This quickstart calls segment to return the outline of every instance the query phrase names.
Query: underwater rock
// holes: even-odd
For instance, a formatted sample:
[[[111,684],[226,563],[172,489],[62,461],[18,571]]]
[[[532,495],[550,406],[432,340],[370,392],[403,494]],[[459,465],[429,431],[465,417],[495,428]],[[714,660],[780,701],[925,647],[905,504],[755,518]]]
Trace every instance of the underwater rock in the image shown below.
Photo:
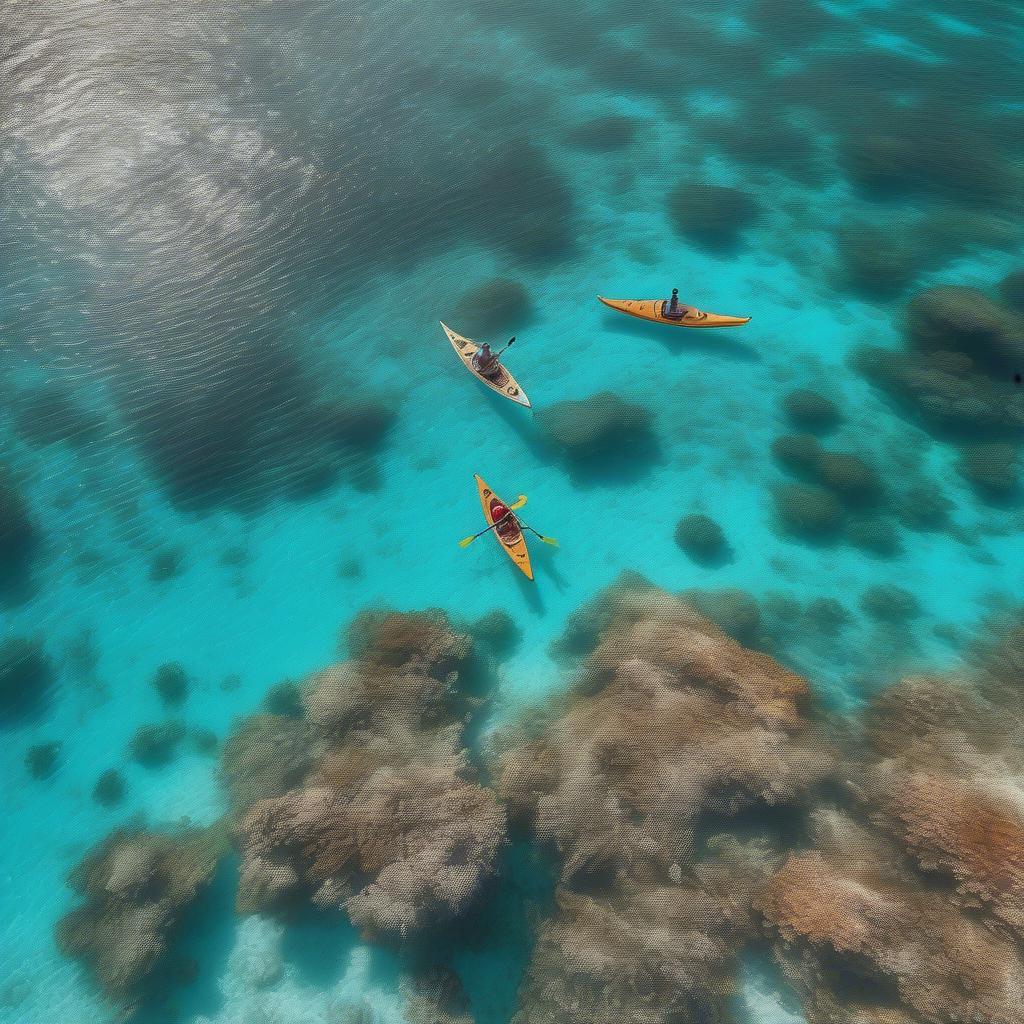
[[[566,143],[576,149],[598,153],[606,153],[620,150],[632,144],[636,136],[636,125],[634,119],[621,115],[605,115],[583,123],[572,129],[565,136]]]
[[[853,367],[878,386],[886,389],[923,422],[927,429],[945,436],[1024,436],[1024,391],[1015,385],[1014,378],[1024,360],[1024,317],[993,301],[977,289],[947,286],[929,289],[914,297],[908,307],[906,322],[907,348],[902,352],[870,347],[859,348],[850,356]]]
[[[900,523],[907,528],[916,531],[936,531],[945,529],[949,526],[951,514],[955,506],[936,483],[926,480],[913,483],[896,499],[895,513]]]
[[[29,747],[25,755],[25,767],[32,778],[41,781],[50,778],[54,773],[59,765],[62,742],[58,741],[51,741],[46,743],[38,744]]]
[[[101,991],[127,1013],[140,1009],[167,980],[175,936],[186,911],[210,882],[225,845],[219,832],[189,829],[174,835],[157,832],[116,830],[86,854],[68,879],[83,899],[85,904],[60,919],[56,927],[56,942],[62,954],[83,961]]]
[[[895,527],[886,519],[874,518],[856,518],[849,521],[846,532],[847,538],[853,546],[880,557],[891,558],[899,554],[901,550],[899,535]]]
[[[45,707],[56,679],[55,668],[41,641],[33,638],[13,637],[0,644],[0,724],[11,724],[36,715]]]
[[[831,492],[820,486],[802,483],[786,483],[775,486],[772,492],[779,524],[783,532],[805,540],[826,541],[838,538],[844,527],[844,513],[841,503]]]
[[[877,584],[866,589],[861,597],[860,606],[871,618],[881,622],[900,623],[921,614],[922,609],[918,600],[911,592],[897,585]]]
[[[772,455],[789,471],[835,492],[847,506],[852,507],[873,503],[881,497],[882,487],[877,473],[860,457],[850,453],[829,451],[823,448],[817,438],[810,434],[780,436],[772,444]]]
[[[1004,442],[995,441],[973,444],[964,448],[958,466],[960,474],[983,495],[993,498],[1005,498],[1018,489],[1020,482],[1020,467],[1017,446]]]
[[[142,765],[153,768],[165,766],[176,756],[179,744],[185,737],[187,731],[183,722],[178,719],[162,723],[140,725],[129,742],[129,753],[133,760]]]
[[[903,851],[839,811],[823,809],[812,816],[811,850],[792,855],[762,891],[760,907],[785,974],[802,999],[808,1024],[851,1019],[862,1009],[872,1021],[895,1020],[937,1024],[973,1020],[1005,1024],[1021,1019],[1022,1001],[1018,982],[1024,968],[1019,945],[957,910],[941,887],[928,886],[907,869]]]
[[[771,449],[773,457],[787,470],[798,475],[814,476],[824,450],[817,438],[810,434],[799,434],[797,435],[782,435],[772,442]]]
[[[696,562],[704,564],[712,563],[723,558],[728,553],[728,545],[721,527],[710,517],[704,514],[693,513],[682,517],[677,524],[675,532],[676,543]]]
[[[164,705],[168,707],[179,706],[184,703],[188,696],[189,678],[182,665],[176,661],[159,666],[152,681],[153,686]]]
[[[258,800],[281,795],[302,781],[324,749],[315,740],[307,723],[296,717],[273,714],[258,714],[243,719],[232,731],[224,744],[219,771],[221,781],[227,792],[233,814],[238,815]]]
[[[833,598],[825,597],[818,597],[809,602],[805,610],[806,619],[816,631],[825,635],[833,636],[837,634],[852,621],[852,615],[840,602]]]
[[[1006,306],[1018,313],[1024,315],[1024,270],[1018,270],[1004,277],[999,285],[999,294]]]
[[[404,936],[465,913],[494,871],[505,840],[505,815],[493,792],[475,783],[461,736],[474,702],[464,688],[472,688],[478,663],[470,635],[454,630],[440,611],[410,614],[374,610],[355,617],[348,632],[350,660],[313,674],[302,686],[305,719],[278,719],[271,728],[304,729],[311,738],[296,744],[299,757],[306,756],[302,779],[274,781],[291,787],[278,795],[256,799],[235,827],[242,860],[237,901],[241,911],[282,910],[308,902],[320,909],[345,909],[353,922],[372,934]],[[253,745],[259,758],[282,759],[278,742],[242,743],[227,746],[242,753],[244,765]],[[244,808],[255,787],[251,784],[232,804]],[[253,779],[258,786],[266,775],[256,761]]]
[[[98,778],[92,792],[92,797],[95,802],[105,807],[111,807],[121,802],[126,792],[127,786],[121,773],[115,769],[111,768],[104,771]]]
[[[505,657],[514,651],[522,639],[521,631],[512,615],[503,609],[494,609],[473,622],[470,627],[470,632],[484,649],[493,656],[499,658]]]
[[[1004,375],[1019,370],[1024,361],[1024,319],[1014,312],[998,304],[977,289],[953,286],[943,286],[920,292],[909,303],[907,311],[907,330],[910,343],[921,352],[959,352],[992,375]]]
[[[841,420],[841,415],[836,403],[829,398],[813,390],[800,388],[787,393],[782,400],[782,407],[785,414],[795,426],[805,431],[816,433],[828,431],[838,425]]]
[[[657,442],[653,428],[653,416],[646,407],[628,401],[608,390],[583,399],[560,401],[538,411],[535,417],[548,442],[575,471],[597,476],[610,470],[628,466],[632,471],[641,470],[657,458]]]
[[[732,187],[684,180],[668,197],[669,218],[678,233],[714,251],[730,250],[737,246],[744,230],[757,220],[761,211],[758,203],[748,192]]]
[[[520,282],[502,278],[493,278],[469,290],[460,298],[453,315],[452,323],[458,325],[457,329],[468,336],[481,338],[501,331],[514,330],[529,320],[532,313],[532,304],[527,290]]]
[[[31,567],[40,543],[40,535],[31,515],[28,504],[7,467],[0,463],[0,600],[9,600],[17,602],[23,599],[29,586]]]

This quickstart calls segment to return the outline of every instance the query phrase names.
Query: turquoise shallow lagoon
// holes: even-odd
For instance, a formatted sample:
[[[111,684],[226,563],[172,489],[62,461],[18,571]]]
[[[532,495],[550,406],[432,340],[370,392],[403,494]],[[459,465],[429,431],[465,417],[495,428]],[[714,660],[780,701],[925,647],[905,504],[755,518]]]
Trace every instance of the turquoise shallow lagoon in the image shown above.
[[[36,670],[25,674],[3,646],[0,1024],[119,1020],[81,963],[58,952],[53,927],[80,899],[65,882],[75,863],[116,825],[212,826],[228,811],[215,749],[276,683],[300,679],[348,655],[345,628],[363,608],[440,609],[461,626],[501,609],[514,619],[519,641],[492,669],[477,745],[568,687],[570,670],[551,652],[572,614],[627,572],[695,600],[728,633],[805,677],[822,712],[845,720],[907,673],[956,671],[984,622],[1022,599],[1024,296],[1024,104],[1024,19],[1017,4],[814,2],[512,4],[209,3],[199,12],[155,0],[36,2],[0,12],[4,49],[0,298],[1,642],[36,644]],[[343,915],[234,915],[238,853],[228,853],[189,919],[183,941],[199,972],[139,1021],[249,1022],[408,1021],[403,946],[368,940]],[[440,939],[477,1024],[511,1021],[537,923],[552,903],[551,867],[514,842],[463,934]],[[561,546],[531,545],[536,582],[527,582],[489,537],[461,550],[458,539],[483,527],[474,472],[506,499],[528,494],[524,519]],[[741,965],[728,1012],[737,1020],[790,1024],[805,1013],[771,956],[758,949]],[[533,401],[532,413],[492,395],[461,368],[438,322],[495,345],[516,334],[507,362]],[[673,286],[700,308],[752,317],[743,328],[684,331],[616,315],[595,299],[665,297]],[[181,720],[188,732],[166,764],[141,764],[129,751],[140,725]],[[676,539],[680,519],[701,513],[719,524],[725,543],[705,558]],[[188,698],[169,709],[151,683],[159,667],[176,661],[188,676]],[[93,787],[109,768],[125,783],[121,800],[97,801]],[[47,778],[26,767],[31,749],[60,742]],[[826,410],[796,410],[794,391],[816,393]],[[815,626],[840,604],[843,626]]]

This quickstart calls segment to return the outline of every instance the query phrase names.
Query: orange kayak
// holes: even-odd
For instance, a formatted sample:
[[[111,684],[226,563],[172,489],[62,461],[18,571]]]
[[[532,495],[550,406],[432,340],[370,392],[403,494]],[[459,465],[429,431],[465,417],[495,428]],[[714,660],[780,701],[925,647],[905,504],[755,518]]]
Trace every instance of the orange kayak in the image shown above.
[[[475,474],[475,478],[484,514],[488,525],[492,525],[508,513],[502,524],[492,531],[505,551],[513,562],[531,581],[534,577],[524,536],[514,513],[508,512],[508,505],[497,497],[480,476]]]
[[[694,328],[707,328],[740,326],[749,322],[750,317],[731,316],[698,310],[690,306],[686,315],[679,319],[663,316],[662,309],[667,303],[664,299],[642,300],[626,300],[610,299],[598,296],[599,300],[605,305],[620,312],[648,321],[675,326]]]
[[[472,340],[459,335],[442,322],[440,323],[453,347],[468,370],[491,389],[518,404],[531,409],[531,403],[515,379],[504,366],[499,364],[496,375],[487,376],[476,370],[472,361],[478,347]]]

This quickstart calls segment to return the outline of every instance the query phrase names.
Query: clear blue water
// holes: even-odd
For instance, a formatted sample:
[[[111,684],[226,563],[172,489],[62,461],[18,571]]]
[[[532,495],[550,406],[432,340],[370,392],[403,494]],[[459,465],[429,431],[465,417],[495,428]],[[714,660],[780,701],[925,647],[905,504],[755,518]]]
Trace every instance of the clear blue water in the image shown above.
[[[38,637],[57,669],[57,683],[41,705],[5,721],[0,760],[4,810],[0,870],[0,1022],[113,1021],[79,967],[55,951],[52,926],[74,901],[64,879],[81,854],[115,825],[141,814],[149,823],[214,822],[224,810],[213,759],[186,748],[166,769],[131,763],[125,749],[138,725],[167,717],[149,681],[158,665],[179,660],[194,681],[181,717],[221,737],[281,679],[296,679],[338,657],[339,632],[361,607],[440,608],[463,620],[503,607],[517,619],[523,641],[502,667],[491,714],[501,722],[565,684],[548,650],[572,611],[627,569],[671,590],[741,588],[763,601],[768,632],[780,598],[838,598],[854,615],[834,640],[790,623],[774,652],[805,674],[826,705],[847,710],[907,670],[955,666],[961,639],[992,606],[1021,595],[1020,494],[980,495],[958,469],[965,438],[939,431],[852,368],[850,354],[864,344],[901,351],[908,299],[933,284],[970,286],[992,294],[1021,265],[1024,20],[1014,3],[715,3],[459,4],[219,3],[196,13],[152,0],[117,6],[69,0],[7,4],[4,27],[0,451],[37,536],[25,573],[10,573],[0,617],[4,637]],[[402,1019],[393,953],[362,944],[346,924],[294,925],[231,916],[230,878],[201,945],[204,977],[181,998],[183,1019],[200,1022],[335,1020],[340,1005],[367,1000],[377,1021]],[[798,386],[830,396],[843,416],[823,444],[863,456],[880,474],[887,497],[872,515],[897,532],[898,552],[878,555],[848,542],[809,543],[779,531],[771,489],[790,478],[770,447],[792,428],[780,404]],[[569,464],[545,441],[544,409],[608,390],[649,410],[657,451],[649,458],[609,453],[607,473]],[[562,546],[532,545],[536,583],[527,583],[488,538],[462,551],[456,541],[481,526],[474,472],[505,496],[529,494],[528,521]],[[533,400],[536,416],[491,396],[460,367],[437,322],[476,335],[478,318],[495,344],[517,333],[508,363]],[[672,286],[703,309],[751,315],[750,325],[728,332],[679,331],[618,317],[594,298],[664,296]],[[460,961],[478,1022],[509,1019],[522,954],[484,948]],[[699,230],[680,231],[669,197],[685,182],[742,188],[760,211],[740,230],[736,211]],[[690,511],[713,515],[732,552],[712,567],[688,558],[673,539],[677,520]],[[922,532],[900,524],[900,495],[925,478],[952,503],[951,526]],[[858,606],[863,591],[880,583],[906,587],[922,606],[909,627],[881,626]],[[520,283],[529,305],[492,327],[464,296],[495,277]],[[757,1021],[800,1019],[758,967],[750,966],[739,1013]],[[326,440],[325,409],[395,418],[380,442]],[[61,740],[59,770],[40,783],[23,766],[29,746]],[[90,797],[97,775],[111,766],[125,773],[127,799],[111,810]],[[42,385],[70,395],[93,416],[69,425],[39,399]],[[911,157],[888,158],[863,143],[878,136],[910,142]],[[898,249],[881,275],[855,270],[890,244]]]

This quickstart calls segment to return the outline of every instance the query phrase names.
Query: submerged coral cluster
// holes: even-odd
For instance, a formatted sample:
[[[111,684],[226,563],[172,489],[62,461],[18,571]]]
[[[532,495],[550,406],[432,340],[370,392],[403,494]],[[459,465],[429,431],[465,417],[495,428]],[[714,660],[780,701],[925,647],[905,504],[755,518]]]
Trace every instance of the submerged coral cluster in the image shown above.
[[[463,745],[463,730],[473,702],[468,694],[477,660],[470,636],[454,631],[442,614],[386,615],[358,617],[349,633],[350,660],[313,675],[302,686],[303,717],[296,720],[264,715],[243,725],[226,747],[225,769],[237,814],[236,832],[242,857],[237,904],[241,910],[286,909],[304,903],[323,909],[345,909],[354,923],[373,933],[406,935],[466,911],[495,869],[505,835],[505,816],[493,793],[479,784]]]
[[[1024,963],[1024,727],[1015,711],[1024,675],[1024,626],[1011,616],[998,639],[978,648],[975,669],[961,678],[909,677],[876,696],[859,717],[839,722],[815,706],[808,682],[763,652],[745,648],[709,617],[715,605],[705,593],[672,596],[636,576],[625,576],[572,617],[555,651],[573,670],[571,686],[548,706],[492,732],[487,746],[493,789],[467,750],[467,727],[480,703],[489,655],[441,613],[362,613],[345,637],[349,659],[307,677],[287,700],[240,722],[225,745],[220,770],[230,800],[229,829],[175,834],[118,830],[85,858],[71,879],[86,901],[57,927],[60,947],[85,962],[104,990],[129,1007],[151,998],[155,966],[173,963],[173,936],[186,910],[209,881],[229,831],[240,852],[237,909],[289,915],[306,908],[345,912],[371,942],[401,939],[403,988],[410,1019],[469,1023],[472,1007],[462,990],[453,952],[473,945],[475,925],[467,913],[502,867],[506,835],[544,850],[554,866],[554,898],[537,919],[515,1024],[573,1020],[646,1024],[729,1019],[743,951],[770,949],[812,1024],[838,1021],[1011,1024],[1022,1019]],[[905,614],[902,590],[865,594],[874,615]],[[749,628],[729,630],[761,643],[761,610],[755,602]],[[805,610],[835,628],[842,607]],[[432,944],[438,926],[457,918],[467,925]]]
[[[223,835],[217,830],[184,830],[175,835],[135,829],[115,831],[86,855],[71,875],[71,885],[85,900],[84,905],[62,918],[56,929],[57,944],[64,954],[83,960],[103,992],[131,1010],[159,996],[153,985],[170,981],[173,938],[189,908],[210,881],[225,847]]]

